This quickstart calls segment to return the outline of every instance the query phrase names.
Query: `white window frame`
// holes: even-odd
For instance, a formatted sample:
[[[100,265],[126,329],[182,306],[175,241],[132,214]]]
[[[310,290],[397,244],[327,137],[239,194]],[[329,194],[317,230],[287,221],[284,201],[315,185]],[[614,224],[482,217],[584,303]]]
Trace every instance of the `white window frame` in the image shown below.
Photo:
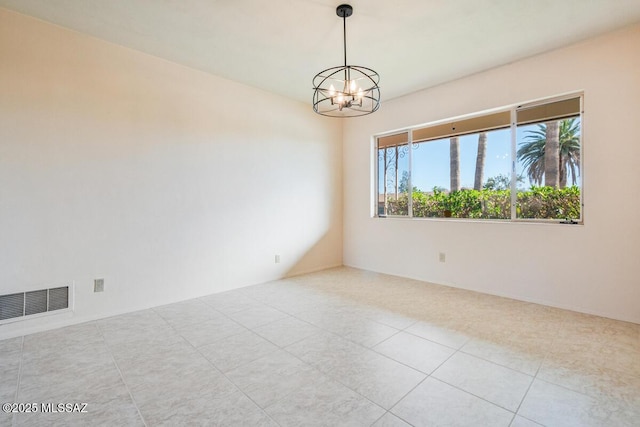
[[[411,219],[432,221],[436,220],[459,221],[478,221],[482,222],[491,221],[506,223],[524,222],[529,223],[546,223],[580,225],[584,225],[584,119],[584,91],[577,91],[555,96],[476,113],[454,117],[377,134],[372,137],[372,163],[373,167],[372,182],[372,217],[388,219]],[[511,219],[456,218],[443,218],[413,217],[413,186],[412,182],[413,160],[413,130],[440,125],[448,122],[471,119],[488,115],[510,111],[511,169]],[[522,218],[517,218],[517,169],[517,111],[574,98],[579,98],[580,102],[579,112],[580,124],[580,218],[570,218],[570,221],[556,219]],[[379,178],[378,139],[384,137],[405,133],[408,133],[408,215],[380,215],[378,210],[379,200]]]

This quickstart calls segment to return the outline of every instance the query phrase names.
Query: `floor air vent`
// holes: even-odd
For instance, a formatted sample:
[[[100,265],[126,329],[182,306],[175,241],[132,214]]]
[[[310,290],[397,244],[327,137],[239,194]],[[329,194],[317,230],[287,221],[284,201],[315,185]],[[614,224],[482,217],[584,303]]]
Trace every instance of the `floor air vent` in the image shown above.
[[[65,309],[69,307],[69,286],[32,291],[29,292],[0,295],[0,321],[11,319],[59,310]]]

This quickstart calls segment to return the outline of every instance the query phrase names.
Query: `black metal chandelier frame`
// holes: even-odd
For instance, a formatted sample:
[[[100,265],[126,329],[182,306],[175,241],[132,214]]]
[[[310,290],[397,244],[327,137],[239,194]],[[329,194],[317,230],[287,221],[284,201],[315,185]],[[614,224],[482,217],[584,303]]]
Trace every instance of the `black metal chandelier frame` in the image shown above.
[[[346,18],[352,15],[353,9],[349,4],[342,4],[336,8],[336,14],[343,19],[343,33],[344,65],[332,67],[322,71],[313,78],[314,93],[313,98],[313,108],[316,113],[331,117],[352,117],[370,114],[378,110],[380,103],[379,75],[373,70],[364,66],[347,65],[346,38]],[[334,82],[339,88],[334,87]]]

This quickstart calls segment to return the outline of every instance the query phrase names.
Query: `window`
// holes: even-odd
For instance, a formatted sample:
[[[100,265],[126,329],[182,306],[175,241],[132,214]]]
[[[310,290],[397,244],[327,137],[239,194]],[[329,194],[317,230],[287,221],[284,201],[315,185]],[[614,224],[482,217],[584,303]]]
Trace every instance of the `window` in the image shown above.
[[[408,132],[404,132],[399,134],[378,138],[378,192],[377,211],[379,216],[393,215],[398,216],[408,216],[408,197],[409,191],[408,187],[409,177],[409,155]]]
[[[517,135],[516,170],[521,182],[517,187],[516,206],[516,217],[522,219],[548,219],[581,220],[581,132],[580,97],[517,109]]]
[[[513,107],[503,111],[427,126],[413,128],[376,138],[377,148],[377,216],[381,217],[460,218],[513,220],[552,220],[574,223],[582,220],[581,147],[582,143],[581,94],[545,102]]]

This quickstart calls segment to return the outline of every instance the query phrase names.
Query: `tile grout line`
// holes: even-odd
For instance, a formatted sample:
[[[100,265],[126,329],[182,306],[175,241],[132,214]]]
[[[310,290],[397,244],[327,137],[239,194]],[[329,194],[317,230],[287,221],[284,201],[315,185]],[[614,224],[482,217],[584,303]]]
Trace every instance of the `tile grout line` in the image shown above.
[[[393,408],[424,382],[429,378],[433,379],[456,389],[464,393],[468,394],[484,401],[492,405],[502,409],[513,414],[512,420],[510,424],[514,421],[513,420],[517,414],[517,409],[515,412],[502,406],[488,400],[482,397],[463,389],[455,385],[451,384],[436,377],[432,375],[450,359],[458,353],[468,354],[461,351],[462,347],[467,344],[465,343],[432,371],[432,373],[427,375],[428,376],[408,392],[392,407],[388,410],[394,415],[397,416],[395,413],[391,412]],[[533,383],[534,378],[533,376],[529,388],[530,388]],[[524,399],[525,394],[521,402],[521,404]],[[405,422],[407,421],[403,419]]]
[[[246,397],[258,408],[272,421],[277,425],[280,426],[281,424],[271,417],[271,415],[267,413],[265,409],[263,408],[256,402],[226,375],[226,373],[221,370],[211,361],[203,354],[200,352],[199,348],[195,346],[183,337],[187,344],[191,346],[201,357],[203,357],[212,368],[219,373],[242,394]],[[265,357],[274,352],[272,352],[262,357]],[[255,334],[255,332],[251,331],[250,332]]]
[[[338,333],[321,326],[319,326],[306,320],[300,318],[294,315],[290,315],[291,317],[315,327],[319,329],[323,332],[339,337],[349,342],[366,349],[373,351],[373,348],[381,343],[403,331],[404,330],[398,329],[387,325],[383,325],[389,327],[395,330],[395,331],[392,335],[373,345],[369,347],[360,342],[355,341]],[[359,316],[361,319],[371,321],[370,319],[366,319]],[[373,323],[381,324],[377,322]]]
[[[426,377],[412,388],[399,399],[389,410],[391,412],[393,408],[394,408],[413,391],[422,384],[429,378],[431,378],[433,373],[443,365],[456,354],[459,350],[456,350],[448,357],[435,368],[428,374],[426,374]],[[396,414],[392,412],[392,414],[397,416]],[[403,421],[405,421],[404,418]]]
[[[504,364],[493,361],[485,357],[474,354],[463,350],[465,349],[461,348],[460,352],[466,355],[471,356],[490,363],[499,366],[530,377],[535,378],[540,367],[541,366],[537,366],[535,374],[531,374]]]
[[[388,413],[395,417],[396,417],[405,423],[412,427],[416,426],[415,425],[409,422],[409,421],[394,413],[389,410]]]
[[[244,331],[229,336],[198,347],[194,345],[180,333],[179,328],[171,323],[166,318],[156,311],[154,311],[183,341],[187,345],[191,346],[197,354],[201,356],[212,368],[223,376],[238,391],[246,397],[253,403],[271,420],[276,424],[279,425],[271,416],[236,384],[220,369],[200,351],[200,347],[208,346],[218,341],[247,332],[250,332],[270,342],[249,328],[231,318],[228,314],[224,313],[203,301],[200,301],[210,309],[245,329]],[[182,325],[191,327],[207,321],[206,319],[187,325]],[[256,360],[274,353],[275,352],[271,352],[257,359],[250,361],[239,366],[238,367],[251,363]]]
[[[328,379],[336,382],[340,384],[352,392],[374,405],[386,411],[389,411],[379,404],[373,401],[356,390],[345,384],[339,379],[334,376],[324,372],[315,366],[305,361],[298,356],[292,353],[285,348],[280,348],[285,352],[316,370]],[[287,395],[277,400],[274,404],[281,401],[292,393],[288,393]]]
[[[242,390],[220,369],[200,351],[200,348],[214,344],[225,339],[249,332],[261,338],[279,348],[279,346],[273,343],[246,326],[232,319],[229,315],[202,301],[208,307],[222,316],[235,323],[245,330],[216,340],[197,347],[181,334],[179,328],[171,323],[159,313],[155,313],[164,320],[167,324],[186,344],[190,346],[212,366],[217,371],[227,379],[234,387],[248,398],[261,409],[266,413],[263,408],[254,401]],[[240,365],[233,369],[235,369],[253,362],[274,353],[274,351]],[[183,327],[187,326],[191,328],[196,325],[206,322],[208,320],[203,320],[187,325],[182,325]]]
[[[388,410],[384,410],[386,411],[372,423],[371,423],[369,427],[370,427],[374,426],[377,422],[381,420],[384,416],[388,414],[389,412]]]
[[[385,325],[397,330],[394,334],[371,347],[368,347],[362,344],[340,335],[334,332],[313,324],[311,325],[318,327],[321,331],[338,337],[365,350],[371,351],[378,355],[425,375],[427,376],[422,380],[413,388],[409,392],[411,391],[426,379],[430,375],[394,359],[375,350],[374,347],[404,331],[419,321],[416,321],[402,329],[400,329],[387,325]],[[351,387],[345,384],[338,379],[335,379],[339,383],[376,405],[385,409],[386,413],[391,411],[387,409],[372,401],[368,398],[357,391],[352,389]],[[307,363],[296,355],[283,348],[287,352],[305,363]],[[334,380],[334,377],[321,371],[320,372]],[[309,323],[305,319],[300,319],[294,315],[296,319]],[[372,321],[371,319],[365,318],[356,314],[358,317]],[[396,404],[406,396],[405,394]],[[380,418],[385,415],[383,414]],[[380,324],[380,322],[375,322]]]
[[[355,393],[372,404],[377,406],[388,412],[385,408],[374,402],[362,394],[343,383],[338,379],[322,371],[315,366],[301,359],[296,355],[288,351],[286,348],[302,341],[317,333],[315,332],[312,334],[297,340],[284,346],[280,346],[280,345],[259,334],[255,329],[286,319],[285,318],[257,326],[253,329],[247,327],[241,324],[240,325],[247,329],[247,330],[264,339],[275,346],[280,350],[295,358],[305,365],[314,370],[324,377],[330,380],[335,381],[354,393]],[[333,332],[320,327],[303,319],[301,319],[292,314],[282,311],[275,307],[271,307],[289,316],[289,317],[304,323],[318,329],[319,332],[326,333],[349,342],[350,343],[361,347],[366,350],[373,350],[359,343],[352,341]],[[263,407],[259,405],[238,387],[232,380],[228,378],[224,372],[220,371],[226,378],[253,402],[266,413],[269,415]],[[301,388],[302,386],[287,393],[266,407],[269,407],[283,400]],[[236,369],[254,362],[271,355],[275,353],[275,351],[267,354],[257,359],[245,363],[235,368]],[[215,369],[219,370],[211,361],[207,359],[214,367]],[[394,335],[401,332],[399,329]],[[193,347],[200,353],[197,347]]]
[[[511,423],[512,425],[515,420],[516,416],[523,416],[518,414],[528,394],[537,378],[538,373],[539,373],[542,366],[547,357],[547,354],[545,354],[537,368],[528,387],[521,400],[516,410],[513,418]],[[537,423],[537,421],[531,420],[529,421],[532,421]],[[525,417],[524,417],[522,418],[529,419]]]
[[[588,398],[596,402],[600,402],[603,396],[584,392],[576,388],[570,387],[555,381],[551,379],[539,378],[538,376],[545,362],[548,358],[553,348],[558,340],[558,337],[555,337],[549,350],[543,359],[535,375],[534,380],[538,380],[538,381],[558,387],[570,392],[575,393]],[[640,376],[637,377],[640,378]]]
[[[373,423],[369,426],[372,427],[383,418],[387,415],[400,419],[400,420],[408,425],[408,426],[412,427],[416,426],[399,416],[393,413],[389,410],[385,410],[387,411]]]
[[[436,377],[432,377],[433,379],[465,393],[475,397],[498,408],[502,409],[514,415],[515,417],[516,413],[515,412],[502,406],[488,400],[487,399],[470,392],[459,387],[448,383]]]
[[[469,342],[473,341],[473,338],[468,339],[460,348],[456,348],[415,334],[408,331],[403,331],[413,336],[448,348],[453,350],[457,353],[459,352],[469,356],[473,357],[500,367],[508,369],[517,373],[531,377],[535,379],[540,368],[542,363],[536,368],[536,374],[531,374],[501,363],[496,362],[485,357],[474,354],[464,350],[464,348]]]
[[[366,347],[369,349],[381,355],[384,355],[375,350],[375,346],[376,347],[403,332],[402,330],[398,330],[390,336],[375,344],[370,347]],[[390,358],[390,359],[395,360],[395,359]],[[387,356],[385,356],[385,357],[389,357]]]
[[[406,330],[420,321],[418,319],[405,327],[400,329],[381,323],[369,318],[360,315],[356,313],[353,314],[363,320],[370,321],[389,327],[396,330],[394,334],[390,336],[370,347],[368,347],[363,344],[353,341],[334,332],[318,326],[312,323],[298,317],[294,314],[289,313],[261,302],[247,295],[242,295],[246,297],[271,308],[295,319],[315,327],[321,331],[336,336],[363,348],[363,349],[372,351],[376,354],[392,361],[420,373],[427,376],[400,399],[396,403],[396,404],[431,375],[419,370],[400,361],[394,359],[375,350],[374,347],[397,335],[401,332],[405,332],[418,338],[427,340],[436,344],[442,345],[456,351],[431,372],[434,372],[451,357],[461,350],[461,348],[469,342],[469,340],[459,348],[450,347],[445,345],[428,339],[414,334]],[[252,329],[236,321],[228,314],[222,312],[204,301],[200,301],[214,311],[245,328],[246,330],[255,334],[288,353],[297,358],[302,362],[308,365],[308,363],[289,352],[282,347],[264,337],[254,330],[254,329],[268,325],[284,319],[279,319],[263,324],[259,325]],[[165,320],[174,331],[178,334],[215,367],[211,361],[206,358],[199,350],[199,348],[194,346],[183,337],[178,330],[177,327],[172,324],[165,318],[161,314],[156,312],[161,317]],[[372,401],[355,390],[343,383],[338,379],[332,376],[319,371],[330,378],[334,379],[344,386],[368,400],[379,407],[380,405]],[[270,353],[259,358],[248,362],[238,367],[254,362],[273,353],[272,351]],[[250,310],[253,308],[251,307],[238,311],[233,314]],[[289,344],[287,346],[292,345],[307,338],[306,337]],[[206,320],[202,320],[204,321],[192,323],[191,326],[195,325],[199,323],[206,322]],[[222,371],[220,371],[225,377],[235,385]],[[259,407],[264,410],[261,406],[254,402]],[[191,300],[199,300],[197,297]],[[211,342],[205,345],[213,344]],[[241,389],[240,391],[247,395]],[[248,398],[253,401],[247,394]],[[287,396],[291,394],[292,393],[288,393]],[[312,366],[316,370],[318,369]]]
[[[375,320],[371,318],[355,312],[353,313],[349,313],[361,319],[361,320],[370,321],[378,324],[384,326],[394,329],[398,331],[403,331],[414,324],[418,322],[418,320],[414,321],[409,325],[403,328],[398,328],[394,326]],[[295,312],[295,313],[285,311],[280,308],[274,306],[270,304],[262,302],[249,296],[246,296],[258,302],[283,313],[296,319],[312,325],[318,327],[318,326],[304,319],[300,318],[296,315],[304,311]]]
[[[254,330],[250,331],[254,333],[270,343],[278,347],[279,349],[284,350],[284,347],[270,340],[270,339],[262,335],[258,332]],[[308,335],[292,342],[287,344],[286,345],[285,347],[293,345],[310,337],[311,335],[316,334],[316,330],[310,335]],[[312,326],[318,328],[314,325],[310,325]]]
[[[380,352],[374,348],[369,349],[377,354],[395,362],[412,369],[425,375],[428,377],[439,368],[447,361],[457,353],[462,351],[461,349],[457,349],[419,336],[412,334],[415,337],[429,342],[435,344],[442,346],[454,351],[450,356],[449,356],[441,363],[429,373],[422,371],[419,369],[402,362]],[[403,332],[402,330],[398,332]],[[407,396],[405,395],[403,398]]]
[[[209,307],[226,318],[248,330],[253,332],[265,339],[267,339],[254,330],[255,329],[273,324],[274,323],[285,320],[289,317],[298,320],[302,321],[315,327],[315,325],[298,318],[291,314],[278,308],[262,302],[249,296],[243,294],[245,297],[253,300],[260,304],[275,310],[287,316],[283,318],[274,320],[263,324],[258,325],[254,328],[250,328],[239,322],[232,317],[231,316],[235,314],[250,310],[253,307],[251,307],[230,313],[225,313],[221,311],[213,306],[203,301],[202,302]],[[215,295],[217,294],[206,295],[205,297]]]
[[[329,334],[340,338],[346,340],[344,341],[350,342],[353,344],[362,348],[365,350],[369,350],[381,356],[389,359],[395,362],[403,365],[414,370],[415,370],[415,368],[405,365],[401,362],[397,361],[396,360],[377,352],[373,348],[369,348],[359,343],[354,342],[350,340],[347,338],[341,336],[328,330],[323,329],[321,328],[317,328],[321,331]],[[462,351],[459,349],[452,348],[453,350],[457,350],[448,358],[443,362],[435,369],[432,371],[434,372],[451,357],[456,354],[456,353]],[[162,317],[165,322],[177,333],[180,335],[179,331],[177,330],[175,326],[169,323],[164,317],[160,316],[161,317]],[[243,325],[240,325],[248,331],[258,335],[254,330]],[[290,353],[282,347],[274,343],[273,343],[275,346],[285,351],[287,351],[287,353],[292,354]],[[356,393],[359,394],[361,394],[352,389],[348,386],[344,384],[342,384],[346,387]],[[203,354],[199,352],[198,348],[189,343],[192,347],[197,350],[199,354]],[[401,332],[403,330],[399,330],[392,336],[394,336]],[[424,339],[428,341],[431,341],[422,337],[416,336],[417,338]],[[421,372],[424,374],[428,376],[424,378],[426,379],[431,374],[425,374],[427,373]],[[303,363],[310,366],[308,363],[302,360]],[[196,322],[192,325],[195,325],[202,322]],[[225,377],[225,378],[229,379],[228,378],[225,374],[221,372]],[[361,396],[364,398],[370,401],[369,399],[364,396]],[[220,313],[226,317],[229,317],[223,313]],[[380,406],[374,402],[371,402],[374,404],[378,406]],[[306,338],[302,338],[301,340],[295,341],[298,342],[302,340]],[[249,399],[253,401],[254,400],[247,396]],[[305,323],[309,323],[303,320],[301,320]],[[295,344],[293,343],[289,344],[287,346]],[[323,373],[323,374],[329,376],[330,378],[332,377],[328,375]],[[423,379],[418,385],[424,381]],[[261,406],[256,404],[257,406],[261,408]],[[231,381],[234,385],[236,384],[232,382],[234,381],[228,380]],[[461,390],[462,391],[468,393],[467,391]],[[384,413],[389,412],[391,412],[388,410]],[[266,355],[262,357],[266,357],[269,355]],[[293,355],[295,357],[299,359],[297,356]],[[420,372],[422,371],[417,370],[415,371]],[[386,339],[382,341],[382,342],[386,341]],[[264,326],[262,325],[261,325],[257,327]],[[315,327],[317,327],[318,326],[312,325]],[[463,343],[463,345],[461,348],[465,345]],[[290,393],[286,395],[289,396],[287,395],[292,394]],[[209,363],[212,363],[210,360]],[[406,327],[410,327],[410,325]],[[248,362],[246,363],[250,363],[252,362]],[[215,365],[213,365],[214,367],[215,369]],[[316,368],[314,367],[314,369],[318,369]],[[337,381],[341,383],[339,380]],[[242,393],[246,395],[244,392]],[[406,395],[402,397],[404,398]],[[492,404],[494,403],[490,402],[488,403],[492,403]],[[218,310],[213,309],[216,311]],[[260,359],[255,359],[257,360],[261,359],[259,358]],[[294,316],[293,316],[291,317],[296,317]],[[185,338],[183,337],[182,337],[183,339]],[[270,342],[271,341],[267,340],[268,341]],[[435,344],[440,344],[438,343],[437,343]],[[238,388],[237,385],[236,388]],[[411,392],[413,390],[412,388]],[[243,391],[241,390],[240,390],[241,392]],[[322,373],[321,370],[320,372]],[[157,314],[159,314],[158,312]],[[232,318],[231,320],[233,320]],[[299,318],[298,320],[300,320]],[[390,336],[389,338],[391,338]],[[441,343],[440,345],[442,345]],[[449,348],[451,348],[450,346]],[[270,354],[272,354],[271,352]],[[450,385],[449,383],[448,385]],[[469,394],[471,394],[470,392]],[[476,397],[478,397],[477,395]],[[400,400],[402,400],[401,398]],[[484,398],[483,400],[485,400]],[[499,406],[498,404],[497,406]],[[206,357],[205,358],[206,360]],[[417,388],[417,385],[416,386]],[[384,417],[384,414],[383,415]]]
[[[439,345],[449,348],[453,350],[460,351],[462,347],[468,343],[471,339],[467,339],[464,344],[463,343],[461,347],[453,347],[449,345],[438,342],[433,340],[416,334],[410,331],[404,330],[402,331],[413,336],[419,338],[426,340]]]
[[[527,391],[526,395],[529,391],[534,382],[537,380],[563,389],[586,397],[593,400],[598,401],[599,399],[598,397],[582,392],[566,386],[562,384],[559,384],[553,381],[542,378],[537,378],[544,364],[547,360],[553,348],[558,340],[557,335],[553,340],[548,350],[542,360],[535,374],[531,385]],[[536,423],[538,422],[534,420],[530,420]],[[528,419],[530,418],[524,417],[522,417]],[[521,408],[519,406],[518,410]],[[523,400],[524,403],[524,397]]]
[[[510,424],[511,426],[515,420],[516,416],[520,415],[518,413],[528,394],[536,378],[536,376],[532,377],[531,381],[519,403],[514,413],[514,415]]]
[[[417,323],[418,323],[418,319],[409,325],[405,327],[400,329],[393,327],[389,325],[385,325],[398,330],[397,331],[397,332],[385,339],[377,343],[370,348],[372,350],[377,352],[374,348],[383,343],[403,332],[407,333],[406,329],[407,329]],[[391,359],[394,360],[396,359]]]
[[[289,352],[286,348],[274,343],[263,337],[258,333],[251,329],[241,324],[238,324],[248,331],[256,335],[277,347],[279,350],[284,351],[306,365],[314,369],[327,378],[335,381],[374,405],[386,410],[386,409],[362,395],[337,379],[323,372],[316,367],[299,358],[298,356]],[[212,365],[212,367],[218,371],[243,394],[248,398],[272,420],[279,425],[268,413],[230,379],[228,378],[226,374],[216,367],[214,363],[209,360],[205,355],[200,352],[199,347],[196,347],[183,337],[179,333],[171,324],[169,324],[179,335]],[[366,349],[369,349],[361,344],[360,344],[347,339],[337,334],[320,327],[290,314],[283,312],[293,318],[317,328],[321,332],[329,334],[345,340],[351,343]],[[243,364],[233,369],[235,369],[256,361],[273,354],[275,350],[258,358]],[[272,405],[283,400],[297,390],[294,390],[272,403]],[[309,337],[306,337],[289,344],[285,347],[287,347],[304,340]],[[232,318],[224,313],[220,312],[222,314],[232,320]],[[220,311],[211,306],[210,307],[219,312]],[[257,327],[265,326],[263,324]]]
[[[363,395],[349,386],[345,384],[339,379],[320,370],[314,366],[301,359],[296,355],[292,353],[284,347],[282,349],[303,362],[308,364],[329,378],[334,380],[366,399],[372,403],[384,409],[388,412],[403,399],[412,391],[425,380],[431,375],[428,374],[404,363],[405,362],[398,361],[388,356],[378,352],[372,347],[367,347],[360,343],[353,341],[348,338],[342,336],[329,330],[312,325],[319,328],[322,333],[328,334],[337,337],[346,341],[349,343],[357,346],[364,350],[369,350],[375,354],[419,373],[425,375],[425,378],[400,398],[391,408],[387,409],[383,407],[379,404],[371,400],[367,397]],[[404,331],[405,330],[399,330],[390,337],[388,339]],[[446,359],[443,363],[456,353],[455,352]],[[303,338],[303,339],[296,342],[297,343],[307,338]],[[411,326],[412,325],[408,325],[405,329]],[[287,347],[294,344],[294,343],[288,345]],[[381,343],[387,340],[385,339]],[[376,346],[380,344],[379,342]]]
[[[96,321],[95,326],[98,331],[103,342],[108,351],[113,364],[114,364],[122,382],[125,387],[130,398],[135,407],[138,414],[144,426],[149,427],[144,417],[141,412],[139,407],[126,381],[125,380],[120,368],[110,347],[105,339],[102,331],[97,322]]]
[[[376,406],[388,412],[388,410],[377,403],[373,401],[356,390],[345,384],[339,379],[334,376],[324,372],[314,365],[311,364],[302,359],[297,355],[290,352],[287,348],[310,337],[307,337],[283,347],[277,346],[283,351],[316,370],[327,378],[340,384],[349,390]],[[334,336],[344,340],[363,349],[373,351],[373,350],[359,343],[354,342],[333,332],[318,326],[292,315],[296,319],[309,324],[319,329],[320,332]],[[281,401],[292,393],[288,393],[288,394],[275,402],[274,403]]]
[[[503,409],[514,414],[512,418],[510,425],[517,414],[517,411],[524,400],[529,389],[533,383],[535,377],[507,367],[488,360],[482,359],[484,358],[477,358],[498,366],[508,369],[526,376],[531,377],[531,381],[527,390],[524,394],[516,411],[513,411],[495,403],[490,401],[487,399],[470,392],[436,377],[432,378],[457,389],[461,391],[476,397],[489,403],[493,405]],[[451,357],[458,353],[460,353],[474,357],[477,357],[462,351],[462,348],[472,340],[470,338],[466,343],[461,346]],[[437,369],[433,371],[434,373]]]
[[[200,301],[209,308],[221,316],[243,328],[243,330],[225,337],[197,346],[192,343],[181,333],[180,329],[186,328],[190,329],[199,324],[207,322],[212,319],[207,319],[188,324],[182,325],[179,327],[173,324],[167,319],[155,310],[154,311],[181,339],[195,349],[197,353],[203,357],[217,370],[224,375],[224,373],[217,368],[205,355],[201,353],[200,348],[211,345],[231,337],[239,335],[243,333],[250,332],[271,343],[277,346],[275,343],[273,343],[253,330],[231,318],[230,315],[223,312],[203,301]],[[200,300],[196,298],[192,300]],[[237,312],[244,311],[245,310],[241,310]],[[246,362],[251,363],[252,361]]]

